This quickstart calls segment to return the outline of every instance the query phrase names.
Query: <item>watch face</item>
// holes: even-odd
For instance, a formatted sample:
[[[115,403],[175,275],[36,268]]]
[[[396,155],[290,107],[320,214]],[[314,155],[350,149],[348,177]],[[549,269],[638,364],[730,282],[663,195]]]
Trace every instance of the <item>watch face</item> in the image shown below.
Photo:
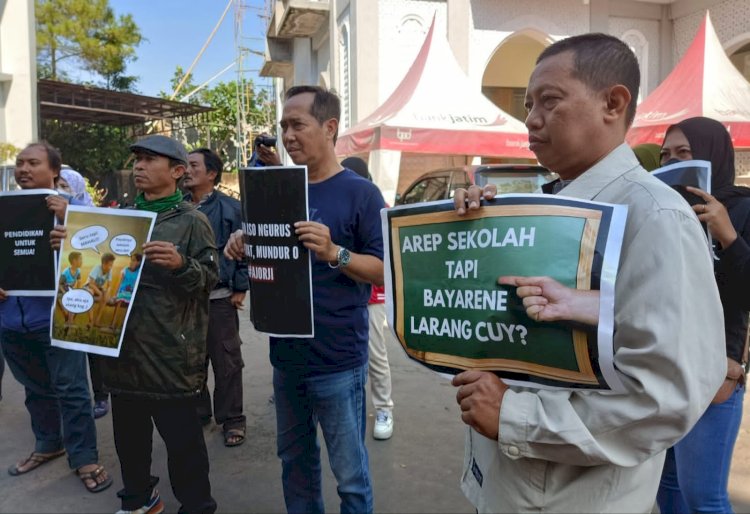
[[[339,251],[338,257],[339,263],[340,266],[344,266],[348,265],[351,259],[351,255],[348,249],[342,247]]]

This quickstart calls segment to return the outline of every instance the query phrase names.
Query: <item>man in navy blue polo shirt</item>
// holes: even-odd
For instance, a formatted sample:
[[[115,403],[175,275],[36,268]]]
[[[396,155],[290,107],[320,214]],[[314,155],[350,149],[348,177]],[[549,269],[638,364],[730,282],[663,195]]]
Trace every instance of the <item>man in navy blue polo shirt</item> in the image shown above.
[[[340,100],[336,95],[320,87],[296,86],[287,91],[281,121],[283,145],[295,164],[308,166],[309,221],[295,223],[295,229],[304,245],[313,252],[312,267],[315,337],[311,339],[289,338],[271,338],[271,361],[274,368],[274,389],[277,420],[277,450],[282,462],[282,479],[287,511],[324,513],[321,485],[320,448],[316,433],[319,422],[325,439],[332,470],[337,480],[342,512],[368,513],[374,509],[365,438],[365,388],[368,352],[368,304],[371,284],[383,284],[383,246],[379,212],[385,201],[375,185],[339,164],[334,151],[340,113]],[[235,232],[225,248],[226,256],[239,259],[244,253],[241,232]]]

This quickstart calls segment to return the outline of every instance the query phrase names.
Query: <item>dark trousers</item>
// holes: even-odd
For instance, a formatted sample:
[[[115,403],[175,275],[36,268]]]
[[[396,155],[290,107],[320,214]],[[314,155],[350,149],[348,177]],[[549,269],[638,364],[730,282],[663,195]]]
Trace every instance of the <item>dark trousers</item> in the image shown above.
[[[109,395],[104,391],[102,374],[101,369],[101,361],[102,357],[94,354],[88,354],[88,363],[92,389],[95,402],[106,401]]]
[[[112,418],[115,444],[120,462],[124,488],[118,494],[122,501],[122,510],[135,510],[145,505],[149,499],[156,480],[151,474],[152,436],[154,424],[166,445],[170,480],[175,497],[181,502],[180,513],[214,513],[218,505],[212,497],[209,479],[209,461],[202,429],[197,413],[195,399],[154,400],[136,396],[112,394]]]
[[[98,462],[96,431],[86,373],[85,353],[51,346],[48,328],[40,331],[26,333],[4,330],[0,334],[3,351],[12,374],[25,389],[25,404],[31,419],[31,427],[36,439],[35,452],[51,453],[64,448],[67,452],[70,467],[74,469]]]
[[[237,310],[232,304],[230,297],[210,300],[209,320],[207,338],[207,353],[206,368],[210,360],[213,369],[215,385],[213,397],[213,412],[217,424],[223,425],[225,430],[236,428],[245,428],[246,418],[243,412],[242,369],[244,365],[241,352],[241,340],[239,336],[239,322]],[[211,417],[211,397],[205,383],[201,393],[198,415],[205,418]]]

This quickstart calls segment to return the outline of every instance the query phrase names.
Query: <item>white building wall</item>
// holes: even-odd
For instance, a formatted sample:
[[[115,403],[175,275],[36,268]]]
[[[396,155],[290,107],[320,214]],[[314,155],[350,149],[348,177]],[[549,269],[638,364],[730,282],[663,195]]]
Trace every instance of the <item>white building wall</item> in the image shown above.
[[[379,72],[377,78],[379,82],[377,106],[383,103],[394,91],[410,68],[420,49],[434,16],[436,16],[436,30],[445,36],[447,29],[447,4],[445,0],[379,0],[379,37],[380,53]],[[365,117],[371,113],[360,113],[360,119]]]
[[[734,50],[744,42],[750,42],[750,2],[746,0],[725,0],[709,9],[711,19],[719,39],[724,47],[735,47],[729,49]],[[673,65],[679,62],[695,36],[705,15],[706,10],[700,9],[674,20],[674,30]]]
[[[0,0],[0,142],[6,142],[18,147],[22,147],[38,138],[38,118],[36,90],[36,54],[34,10],[34,0]]]
[[[522,32],[538,39],[546,44],[570,35],[587,32],[589,28],[589,6],[578,0],[560,0],[553,2],[542,0],[472,0],[471,6],[474,29],[470,35],[469,70],[469,78],[480,88],[486,66],[500,44],[507,38],[517,32]]]
[[[660,21],[629,18],[611,17],[609,21],[609,34],[624,40],[634,51],[638,58],[642,74],[641,85],[641,101],[659,85],[659,58],[660,52],[659,43]]]
[[[711,20],[717,35],[725,50],[732,51],[747,43],[750,43],[750,6],[748,0],[725,0],[709,9]],[[701,9],[674,20],[674,32],[673,65],[676,65],[683,56],[692,42],[705,16],[705,10]],[[737,176],[750,176],[750,151],[736,151],[735,167]]]

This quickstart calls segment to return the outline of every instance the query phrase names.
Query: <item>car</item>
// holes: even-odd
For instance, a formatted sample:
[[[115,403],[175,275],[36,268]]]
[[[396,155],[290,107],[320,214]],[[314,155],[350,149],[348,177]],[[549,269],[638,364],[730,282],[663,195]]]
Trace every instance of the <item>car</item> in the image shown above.
[[[467,165],[462,167],[441,169],[429,172],[421,176],[408,187],[402,195],[396,194],[395,205],[401,205],[448,199],[452,198],[456,189],[461,188],[466,188],[474,184],[482,187],[488,184],[496,184],[498,194],[509,193],[533,193],[545,183],[555,178],[554,174],[542,166],[525,164],[490,164],[486,165]]]

